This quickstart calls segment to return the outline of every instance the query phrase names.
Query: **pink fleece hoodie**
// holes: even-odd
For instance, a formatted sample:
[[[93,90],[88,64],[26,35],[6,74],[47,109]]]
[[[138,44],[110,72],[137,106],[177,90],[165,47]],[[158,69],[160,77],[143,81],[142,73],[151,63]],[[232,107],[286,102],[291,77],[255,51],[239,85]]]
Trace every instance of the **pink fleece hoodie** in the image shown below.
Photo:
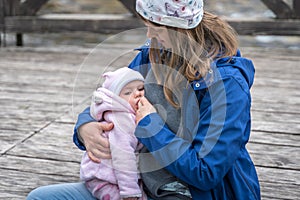
[[[140,177],[137,167],[137,161],[138,151],[142,146],[138,141],[134,134],[135,128],[135,112],[128,102],[107,89],[102,87],[97,89],[94,93],[94,100],[90,108],[91,115],[97,120],[101,122],[103,120],[114,123],[114,127],[111,131],[103,133],[109,138],[112,159],[102,159],[100,163],[96,163],[90,160],[86,152],[82,159],[80,171],[80,176],[83,181],[88,181],[93,179],[97,179],[113,184],[118,185],[120,192],[120,198],[131,197],[142,197],[142,190],[139,185],[138,181]]]

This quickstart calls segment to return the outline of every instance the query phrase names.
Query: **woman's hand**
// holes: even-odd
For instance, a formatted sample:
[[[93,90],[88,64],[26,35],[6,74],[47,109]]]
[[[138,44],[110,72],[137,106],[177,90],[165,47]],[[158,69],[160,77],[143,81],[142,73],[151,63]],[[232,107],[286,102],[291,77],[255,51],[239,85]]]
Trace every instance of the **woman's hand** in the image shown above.
[[[144,118],[146,116],[152,113],[156,112],[156,110],[152,104],[144,97],[142,97],[139,102],[138,105],[138,109],[136,113],[136,123],[138,124],[140,120]]]
[[[110,159],[111,157],[108,138],[107,138],[102,135],[104,130],[105,131],[109,131],[113,128],[113,124],[112,123],[100,122],[91,122],[81,126],[78,131],[79,131],[80,136],[82,139],[89,157],[92,161],[100,163],[101,159]]]

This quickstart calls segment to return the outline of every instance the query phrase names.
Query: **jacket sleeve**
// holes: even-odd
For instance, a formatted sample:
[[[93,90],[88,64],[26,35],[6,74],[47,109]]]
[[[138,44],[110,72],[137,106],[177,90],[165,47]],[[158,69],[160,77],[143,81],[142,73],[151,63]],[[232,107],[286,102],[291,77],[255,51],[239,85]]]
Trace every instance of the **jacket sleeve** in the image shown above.
[[[198,116],[192,113],[197,113],[190,103],[186,104],[190,109],[185,110],[186,116],[184,120],[188,125],[183,131],[194,133],[192,142],[177,136],[169,129],[162,118],[158,114],[153,113],[143,118],[138,125],[135,133],[138,138],[149,150],[160,164],[180,179],[189,184],[201,190],[209,190],[215,187],[223,178],[240,154],[241,148],[247,142],[249,135],[244,135],[247,129],[250,129],[250,103],[249,96],[232,77],[225,80],[220,81],[211,86],[205,94],[200,103]]]
[[[114,113],[110,113],[111,119],[115,125],[113,129],[110,131],[109,136],[110,147],[112,158],[112,163],[119,188],[121,197],[123,198],[130,197],[141,197],[142,195],[138,182],[139,177],[138,173],[137,164],[137,156],[135,151],[137,147],[138,143],[137,139],[134,135],[134,131],[136,126],[135,123],[134,118],[131,117],[131,114],[123,112]]]
[[[80,126],[87,123],[97,121],[91,117],[90,112],[90,106],[83,111],[83,112],[78,115],[78,118],[74,128],[73,139],[73,141],[78,148],[82,150],[86,150],[85,146],[84,145],[80,140],[78,134],[78,130]]]

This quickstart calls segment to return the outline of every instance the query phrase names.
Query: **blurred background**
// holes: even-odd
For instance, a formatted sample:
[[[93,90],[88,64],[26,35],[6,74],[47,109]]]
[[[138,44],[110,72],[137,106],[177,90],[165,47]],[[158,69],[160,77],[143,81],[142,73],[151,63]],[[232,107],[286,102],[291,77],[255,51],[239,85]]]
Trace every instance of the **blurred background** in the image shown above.
[[[40,9],[37,14],[81,14],[126,14],[130,12],[117,0],[51,0]],[[276,16],[259,0],[205,0],[205,6],[207,10],[216,14],[232,18],[249,18],[247,19],[272,18]],[[67,33],[25,34],[23,36],[25,46],[42,46],[65,45],[78,45],[91,47],[101,42],[111,35],[107,34],[91,33],[79,33],[73,32],[71,33]],[[300,49],[300,37],[290,36],[271,36],[240,36],[240,40],[241,46],[252,47],[264,47],[271,48],[278,47],[296,49]],[[15,34],[6,34],[7,46],[15,45]],[[285,0],[285,3],[292,4],[292,0]]]

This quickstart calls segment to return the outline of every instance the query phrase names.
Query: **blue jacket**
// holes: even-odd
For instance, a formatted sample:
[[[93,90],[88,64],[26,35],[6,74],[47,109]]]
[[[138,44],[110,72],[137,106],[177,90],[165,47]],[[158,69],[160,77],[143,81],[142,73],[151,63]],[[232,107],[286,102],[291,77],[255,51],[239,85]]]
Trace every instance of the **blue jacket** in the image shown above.
[[[247,199],[256,200],[260,199],[260,188],[258,179],[254,165],[246,148],[246,145],[249,139],[251,126],[250,108],[251,104],[250,87],[252,86],[254,78],[254,67],[251,61],[241,56],[239,51],[238,54],[231,59],[227,58],[217,59],[212,63],[212,70],[208,73],[207,77],[192,82],[190,86],[193,88],[193,95],[190,91],[183,92],[183,104],[188,106],[183,106],[184,132],[189,133],[192,139],[191,142],[175,135],[165,123],[161,116],[156,113],[152,113],[141,120],[138,125],[136,131],[136,136],[148,149],[159,163],[164,166],[170,172],[189,185],[194,200],[206,199],[204,200],[217,199],[223,200],[232,199],[243,200]],[[149,43],[140,48],[140,52],[128,67],[134,68],[145,75],[150,68],[148,56],[148,49]],[[80,149],[85,150],[85,146],[77,139],[77,128],[86,122],[94,121],[89,114],[89,108],[79,115],[77,123],[74,130],[74,142]],[[196,97],[197,106],[193,101]],[[167,147],[168,151],[164,151]]]

